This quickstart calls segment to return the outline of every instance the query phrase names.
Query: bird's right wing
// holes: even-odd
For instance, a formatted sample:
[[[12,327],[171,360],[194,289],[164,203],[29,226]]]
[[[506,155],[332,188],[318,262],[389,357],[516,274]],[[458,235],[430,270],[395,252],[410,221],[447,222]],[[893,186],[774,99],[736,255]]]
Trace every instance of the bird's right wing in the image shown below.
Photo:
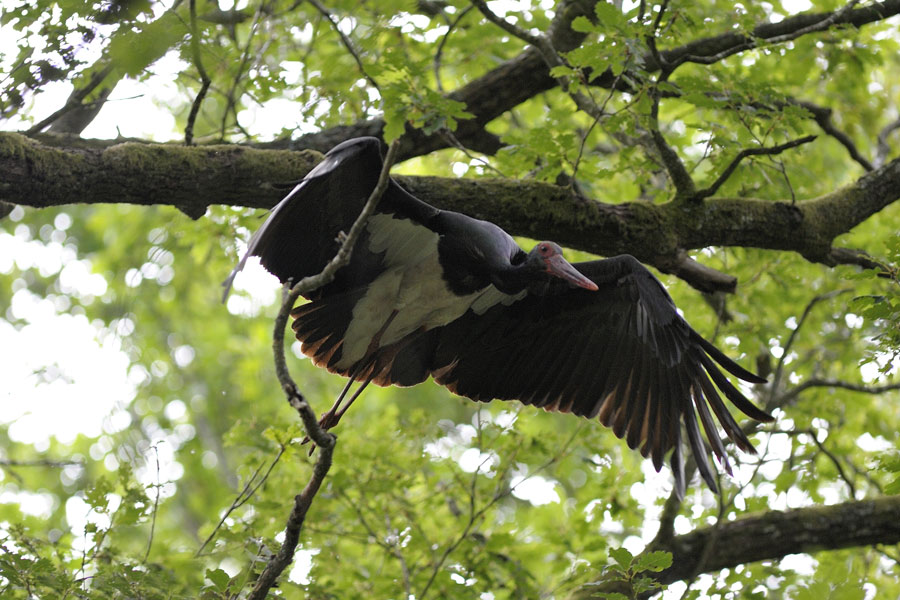
[[[753,452],[752,445],[722,402],[716,387],[743,412],[761,421],[772,418],[749,402],[722,373],[716,363],[739,378],[758,383],[764,381],[736,364],[693,330],[677,313],[674,304],[658,280],[633,257],[625,256],[574,265],[599,286],[598,292],[571,287],[563,281],[549,280],[515,302],[498,302],[480,314],[473,310],[441,329],[432,365],[433,378],[457,394],[481,401],[513,399],[554,411],[567,412],[599,420],[660,467],[667,452],[674,450],[672,461],[678,488],[684,489],[680,445],[682,422],[701,474],[713,490],[716,486],[698,424],[698,419],[716,456],[728,469],[728,461],[709,408],[732,440],[743,450]]]

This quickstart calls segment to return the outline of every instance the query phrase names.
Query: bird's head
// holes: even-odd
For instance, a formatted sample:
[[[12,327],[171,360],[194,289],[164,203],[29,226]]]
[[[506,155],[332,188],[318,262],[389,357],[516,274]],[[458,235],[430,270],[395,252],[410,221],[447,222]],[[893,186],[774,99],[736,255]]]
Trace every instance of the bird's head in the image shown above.
[[[526,261],[530,268],[536,269],[567,281],[576,286],[593,291],[599,289],[596,284],[582,274],[563,257],[562,250],[560,246],[552,242],[545,241],[539,243],[531,250]]]

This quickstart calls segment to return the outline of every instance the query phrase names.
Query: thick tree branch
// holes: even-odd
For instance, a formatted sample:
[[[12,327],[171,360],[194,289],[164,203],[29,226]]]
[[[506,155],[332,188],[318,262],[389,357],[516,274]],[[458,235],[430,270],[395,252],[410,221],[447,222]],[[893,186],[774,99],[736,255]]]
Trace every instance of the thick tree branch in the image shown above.
[[[750,562],[771,559],[778,559],[791,554],[882,544],[897,544],[900,540],[900,497],[890,496],[873,500],[850,502],[827,506],[815,506],[787,511],[773,511],[718,524],[716,549],[707,559],[704,572],[712,572]],[[658,580],[666,584],[677,581],[692,573],[694,565],[712,532],[712,528],[704,528],[673,538],[669,544],[653,549],[673,552],[673,566],[659,575]]]
[[[454,136],[467,147],[493,155],[502,145],[498,137],[483,130],[486,124],[532,97],[557,85],[557,81],[549,75],[549,69],[541,52],[537,48],[529,47],[520,54],[450,93],[447,97],[464,103],[468,111],[475,115],[473,119],[460,121]],[[343,125],[293,139],[274,142],[265,147],[277,149],[314,149],[323,153],[339,143],[351,138],[366,135],[380,137],[384,126],[383,118],[374,118],[351,125]],[[572,31],[570,24],[578,16],[592,17],[594,0],[573,0],[561,4],[547,32],[548,41],[557,52],[566,52],[579,46],[585,38],[585,34]],[[426,134],[420,130],[409,130],[402,136],[398,160],[403,160],[451,146],[451,142],[439,132]],[[610,73],[593,82],[608,87],[616,80]]]
[[[101,84],[107,76],[112,72],[112,65],[108,65],[94,72],[83,87],[73,92],[67,100],[64,106],[47,117],[29,129],[27,134],[35,134],[40,132],[68,113],[77,109],[83,108],[83,100]]]
[[[833,240],[900,198],[900,159],[896,159],[843,188],[820,197],[794,203],[744,198],[711,197],[702,203],[669,203],[658,205],[635,202],[614,205],[575,196],[568,188],[527,180],[460,179],[429,177],[397,177],[408,190],[434,205],[491,220],[516,235],[555,240],[561,244],[602,255],[628,253],[664,271],[677,274],[702,291],[733,290],[734,279],[699,267],[686,258],[685,251],[712,246],[735,246],[796,251],[812,262],[863,264],[860,253],[832,247]],[[267,151],[235,146],[182,147],[175,145],[129,143],[112,145],[82,141],[72,142],[50,137],[38,141],[16,134],[0,134],[0,201],[37,207],[99,202],[173,205],[194,217],[201,217],[209,203],[270,208],[284,196],[284,183],[301,179],[321,158],[314,152]]]
[[[768,43],[781,43],[826,28],[848,25],[859,27],[900,14],[900,0],[887,0],[856,8],[844,7],[836,11],[824,13],[818,12],[804,13],[784,19],[777,23],[762,23],[753,28],[749,34],[735,31],[693,41],[682,46],[661,52],[662,59],[672,66],[687,62],[696,62],[704,64],[711,64],[734,54]],[[659,65],[651,64],[649,68],[658,69]]]
[[[475,118],[460,122],[454,136],[468,147],[490,155],[502,147],[499,139],[483,130],[486,124],[527,100],[558,85],[558,81],[549,75],[549,69],[540,50],[531,45],[518,55],[449,94],[450,98],[463,102]],[[748,33],[732,31],[696,40],[675,48],[658,50],[658,60],[649,53],[637,60],[649,72],[659,71],[661,61],[669,67],[693,59],[712,63],[764,43],[797,36],[798,32],[813,33],[809,28],[826,22],[832,27],[850,25],[857,27],[881,21],[900,14],[900,0],[887,0],[845,11],[804,13],[775,23],[760,23]],[[362,135],[380,136],[384,126],[383,118],[375,118],[350,125],[343,125],[293,139],[273,142],[267,147],[279,149],[312,149],[325,152],[342,141]],[[564,53],[581,45],[586,35],[571,30],[570,25],[576,16],[593,17],[593,1],[581,0],[562,5],[548,31],[549,42],[557,52]],[[427,135],[419,130],[409,130],[401,138],[400,161],[451,146],[450,142],[438,133]],[[591,85],[606,88],[616,87],[620,83],[611,71],[591,76]]]
[[[891,545],[900,543],[900,496],[890,496],[871,500],[855,501],[827,506],[815,506],[785,511],[771,511],[763,514],[747,516],[733,521],[722,521],[715,526],[696,530],[687,534],[660,539],[647,550],[661,550],[673,553],[673,565],[655,576],[660,583],[668,584],[692,577],[711,539],[715,538],[713,551],[707,553],[702,572],[711,573],[756,561],[780,559],[790,554],[809,553],[846,548],[871,546],[879,544]],[[608,591],[602,582],[580,588],[570,598],[581,600],[603,597],[598,595]]]

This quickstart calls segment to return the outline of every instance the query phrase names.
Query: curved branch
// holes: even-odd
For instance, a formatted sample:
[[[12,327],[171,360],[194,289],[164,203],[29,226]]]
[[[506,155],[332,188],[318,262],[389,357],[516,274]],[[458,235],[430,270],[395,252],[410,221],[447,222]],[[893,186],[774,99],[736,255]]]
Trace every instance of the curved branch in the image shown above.
[[[396,140],[389,149],[376,186],[344,240],[338,253],[319,274],[302,279],[289,290],[285,290],[280,311],[275,320],[273,339],[273,350],[277,376],[291,406],[299,413],[308,436],[319,449],[319,455],[314,467],[312,475],[301,493],[297,495],[285,529],[285,539],[279,551],[270,558],[248,598],[252,600],[263,600],[274,585],[283,571],[291,564],[306,515],[331,466],[336,437],[321,427],[314,412],[302,395],[287,369],[284,352],[284,333],[290,312],[297,298],[302,292],[314,289],[332,280],[336,271],[349,262],[353,248],[369,217],[374,211],[388,185],[390,168],[395,161],[399,144]]]
[[[731,32],[697,40],[676,48],[661,52],[662,58],[672,67],[687,62],[695,62],[703,64],[712,64],[734,54],[769,43],[782,43],[810,33],[837,26],[848,25],[859,27],[900,14],[900,0],[887,0],[858,8],[852,8],[852,4],[828,13],[814,12],[804,13],[784,19],[777,23],[763,23],[756,26],[749,33]],[[658,69],[660,65],[652,64],[651,68]]]
[[[891,150],[887,140],[892,132],[900,128],[900,119],[897,119],[884,127],[879,133],[877,137],[877,142],[876,165],[881,166],[887,158]]]
[[[832,113],[832,109],[817,105],[811,102],[798,100],[793,103],[806,109],[812,114],[815,121],[823,131],[834,138],[847,149],[849,155],[867,171],[873,170],[873,166],[859,151],[851,139],[847,134],[836,127],[831,118]]]
[[[786,143],[770,147],[766,147],[746,148],[740,151],[719,176],[710,186],[697,192],[693,198],[697,200],[711,196],[716,193],[721,186],[726,182],[736,169],[741,161],[748,156],[769,155],[774,155],[779,154],[789,149],[814,141],[817,136],[813,135],[809,135],[802,138],[796,139]]]

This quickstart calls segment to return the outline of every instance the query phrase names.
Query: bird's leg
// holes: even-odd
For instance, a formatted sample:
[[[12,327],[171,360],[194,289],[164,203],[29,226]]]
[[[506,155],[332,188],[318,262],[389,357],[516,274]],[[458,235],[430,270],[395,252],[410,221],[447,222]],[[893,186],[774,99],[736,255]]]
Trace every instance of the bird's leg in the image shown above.
[[[359,397],[362,392],[373,379],[377,370],[373,368],[372,372],[368,376],[361,384],[343,407],[339,410],[335,410],[335,406],[325,414],[320,421],[320,425],[325,429],[329,429],[335,426],[343,415],[354,401]]]
[[[349,375],[349,380],[330,409],[322,415],[319,421],[319,426],[326,430],[335,427],[346,411],[379,372],[377,354],[382,336],[399,312],[395,309],[372,338],[365,354],[352,370]],[[341,406],[351,386],[356,380],[357,375],[371,365],[371,371],[344,406]],[[307,435],[302,442],[303,445],[311,440]],[[316,447],[312,446],[311,452]]]
[[[345,397],[353,383],[356,381],[356,377],[365,363],[359,362],[351,372],[348,380],[346,384],[330,409],[321,416],[319,423],[323,428],[330,428],[331,425],[326,425],[338,410]]]
[[[330,409],[320,417],[319,424],[323,429],[328,429],[337,423],[334,417],[345,397],[352,385],[356,381],[356,377],[367,363],[360,360],[354,367],[348,375],[348,380],[346,384]],[[307,434],[300,444],[304,445],[312,440]],[[310,455],[315,448],[314,443],[310,450]],[[354,396],[358,395],[358,391]]]

